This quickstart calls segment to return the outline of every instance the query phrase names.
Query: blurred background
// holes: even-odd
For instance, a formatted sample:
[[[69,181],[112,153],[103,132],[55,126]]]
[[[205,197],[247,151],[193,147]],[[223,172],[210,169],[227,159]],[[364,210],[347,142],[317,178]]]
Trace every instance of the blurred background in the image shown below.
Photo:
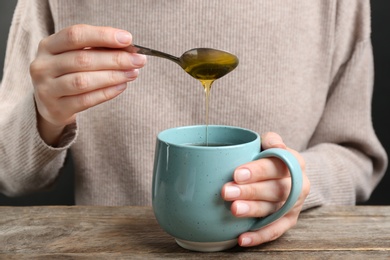
[[[390,32],[389,28],[390,22],[390,0],[371,0],[372,16],[372,41],[374,49],[375,71],[375,83],[372,112],[374,127],[378,136],[388,153],[390,150],[390,52]],[[59,180],[56,186],[52,190],[23,197],[13,198],[9,198],[0,194],[0,205],[13,205],[17,206],[30,205],[70,205],[74,204],[73,187],[73,167],[71,158],[68,157]],[[2,0],[0,3],[0,79],[2,78],[3,66],[8,33],[14,9],[17,1],[15,0]],[[390,187],[390,170],[387,170],[385,177],[373,193],[369,201],[364,204],[372,205],[390,205],[390,196],[387,191]]]

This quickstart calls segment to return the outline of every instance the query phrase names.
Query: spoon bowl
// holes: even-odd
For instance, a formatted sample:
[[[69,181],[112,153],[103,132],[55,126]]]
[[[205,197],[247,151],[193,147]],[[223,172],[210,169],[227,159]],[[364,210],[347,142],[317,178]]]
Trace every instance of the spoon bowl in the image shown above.
[[[228,52],[210,48],[197,48],[189,50],[184,53],[179,57],[173,56],[169,54],[137,45],[131,45],[125,49],[132,53],[137,53],[164,58],[168,59],[176,63],[189,74],[196,79],[201,80],[215,80],[224,76],[236,68],[239,62],[238,58],[234,55]]]

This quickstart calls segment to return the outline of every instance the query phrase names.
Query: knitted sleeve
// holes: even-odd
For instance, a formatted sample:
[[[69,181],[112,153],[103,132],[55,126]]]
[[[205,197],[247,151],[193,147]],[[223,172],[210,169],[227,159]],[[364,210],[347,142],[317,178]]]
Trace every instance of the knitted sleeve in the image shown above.
[[[331,84],[322,118],[310,142],[309,149],[302,153],[306,161],[306,171],[312,185],[310,194],[305,203],[305,208],[330,204],[354,204],[368,199],[371,193],[380,180],[387,166],[387,155],[376,137],[371,120],[371,105],[373,86],[373,65],[372,48],[370,38],[370,14],[369,1],[350,1],[337,1],[334,36],[334,43],[331,50],[332,56],[332,71],[330,77]]]
[[[59,148],[50,147],[41,139],[37,129],[36,110],[33,95],[33,87],[29,74],[29,67],[36,54],[40,40],[53,32],[53,28],[49,3],[45,1],[20,0],[17,5],[12,23],[8,40],[3,78],[0,87],[0,192],[9,196],[15,196],[42,189],[52,184],[58,176],[59,170],[63,164],[67,149],[72,143],[76,137],[76,125],[68,126],[61,140]]]

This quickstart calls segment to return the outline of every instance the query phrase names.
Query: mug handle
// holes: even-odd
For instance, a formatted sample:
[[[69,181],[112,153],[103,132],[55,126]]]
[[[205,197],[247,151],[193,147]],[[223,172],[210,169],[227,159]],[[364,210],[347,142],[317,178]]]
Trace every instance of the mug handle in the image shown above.
[[[291,153],[286,150],[278,148],[270,148],[259,153],[254,159],[254,160],[271,157],[276,157],[280,159],[285,163],[288,168],[290,172],[291,178],[291,188],[290,193],[286,201],[280,209],[270,215],[263,218],[259,218],[250,229],[252,231],[257,230],[265,226],[270,224],[283,216],[294,206],[300,195],[302,190],[302,181],[303,183],[302,175],[302,171],[298,161]]]

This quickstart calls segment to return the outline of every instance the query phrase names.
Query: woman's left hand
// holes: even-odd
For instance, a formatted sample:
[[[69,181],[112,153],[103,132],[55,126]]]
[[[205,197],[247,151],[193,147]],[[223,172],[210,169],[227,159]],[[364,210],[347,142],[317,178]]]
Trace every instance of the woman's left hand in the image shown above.
[[[225,201],[233,201],[231,208],[232,214],[238,217],[264,217],[271,214],[280,208],[286,200],[289,194],[291,187],[291,179],[289,171],[286,165],[279,158],[263,158],[240,166],[235,170],[233,178],[235,180],[226,184],[222,187],[222,196]],[[238,241],[240,246],[247,247],[259,245],[277,239],[296,224],[304,202],[310,191],[310,183],[305,172],[305,162],[302,156],[296,151],[287,147],[280,136],[274,132],[269,132],[261,136],[263,150],[271,148],[281,148],[290,151],[297,159],[301,167],[303,176],[303,182],[302,191],[298,200],[292,209],[286,215],[267,226],[261,229],[244,233],[239,236]]]

